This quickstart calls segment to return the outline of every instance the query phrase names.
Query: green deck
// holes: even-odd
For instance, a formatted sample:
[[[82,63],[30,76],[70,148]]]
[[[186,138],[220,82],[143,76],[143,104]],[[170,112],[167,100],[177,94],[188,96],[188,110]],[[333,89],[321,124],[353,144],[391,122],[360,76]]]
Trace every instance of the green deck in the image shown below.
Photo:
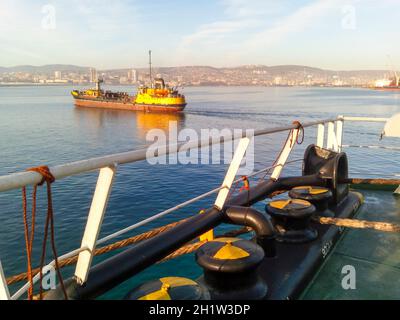
[[[389,233],[370,230],[346,230],[344,235],[335,248],[309,286],[303,293],[302,298],[310,300],[319,299],[400,299],[400,234]],[[366,201],[355,218],[367,220],[396,223],[400,224],[400,197],[386,191],[362,191]],[[351,265],[355,267],[356,273],[356,289],[343,289],[341,284],[344,276],[341,272],[344,265]]]

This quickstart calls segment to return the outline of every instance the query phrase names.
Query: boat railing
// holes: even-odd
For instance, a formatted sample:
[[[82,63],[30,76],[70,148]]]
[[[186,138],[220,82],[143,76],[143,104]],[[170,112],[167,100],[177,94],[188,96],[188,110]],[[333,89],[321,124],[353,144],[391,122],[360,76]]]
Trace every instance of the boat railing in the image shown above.
[[[222,136],[218,139],[209,139],[180,143],[170,146],[162,146],[150,157],[159,157],[165,155],[189,151],[193,149],[205,147],[233,140],[239,140],[231,162],[221,186],[197,196],[102,238],[98,238],[117,168],[120,165],[142,161],[149,158],[147,149],[143,149],[98,157],[50,167],[50,171],[56,180],[98,170],[99,173],[95,190],[90,207],[82,240],[81,247],[59,256],[60,260],[78,255],[74,276],[78,283],[82,284],[86,282],[96,246],[104,243],[119,236],[211,195],[217,194],[214,206],[222,209],[233,184],[241,179],[236,179],[237,173],[250,142],[253,137],[289,131],[290,137],[283,147],[277,159],[273,165],[253,173],[248,177],[271,171],[270,179],[278,179],[284,167],[295,162],[302,161],[302,159],[288,160],[289,156],[295,144],[291,142],[296,140],[300,132],[304,128],[317,126],[317,146],[340,152],[342,148],[344,121],[386,121],[385,119],[345,117],[340,116],[336,118],[309,122],[301,124],[296,122],[291,125],[254,131],[251,135],[245,132],[241,134]],[[42,177],[39,173],[28,171],[0,176],[0,192],[16,189],[31,185],[35,185],[41,182]],[[0,299],[8,299],[15,300],[20,298],[30,287],[30,282],[26,283],[11,296],[5,275],[0,261]],[[55,261],[51,261],[41,270],[45,275],[54,265]],[[41,278],[39,273],[34,276],[33,282],[35,283]]]

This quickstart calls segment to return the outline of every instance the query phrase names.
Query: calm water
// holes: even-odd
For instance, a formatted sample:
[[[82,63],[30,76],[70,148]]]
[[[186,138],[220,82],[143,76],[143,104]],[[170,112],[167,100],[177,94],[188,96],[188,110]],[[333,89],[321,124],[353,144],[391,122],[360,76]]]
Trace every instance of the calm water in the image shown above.
[[[400,94],[378,92],[362,89],[306,88],[268,88],[256,87],[220,88],[205,87],[184,89],[189,104],[183,115],[163,115],[75,108],[69,93],[72,87],[0,87],[0,176],[41,164],[54,165],[91,157],[140,148],[150,143],[146,138],[146,133],[153,128],[167,129],[170,121],[177,121],[179,128],[193,128],[198,131],[204,128],[263,128],[289,124],[296,119],[304,122],[314,119],[329,118],[338,114],[360,116],[387,117],[400,111]],[[142,162],[119,167],[108,208],[101,232],[102,237],[219,185],[227,165],[194,165],[154,166]],[[97,174],[91,173],[61,180],[54,183],[53,192],[56,221],[57,246],[60,254],[79,246],[96,180]],[[7,276],[26,271],[23,234],[21,192],[17,190],[0,194],[0,257]],[[399,174],[400,170],[394,161],[399,160],[399,152],[349,149],[351,170],[354,175],[365,177],[377,174]],[[104,298],[121,298],[129,288],[144,280],[167,275],[198,276],[201,272],[193,263],[193,257],[189,256],[151,268],[107,294]],[[345,124],[345,144],[387,144],[400,146],[399,141],[387,139],[379,143],[379,135],[383,125],[375,124]],[[286,133],[256,138],[256,169],[271,165],[284,140]],[[210,198],[167,216],[161,221],[150,224],[146,229],[187,217],[210,205],[214,199]],[[315,141],[316,128],[306,129],[307,139],[303,145],[297,147],[292,157],[297,158],[303,154],[306,145]],[[37,239],[41,238],[45,205],[44,192],[40,189]],[[300,165],[286,168],[285,174],[299,174]],[[40,250],[37,242],[33,254],[38,257]],[[112,90],[133,90],[124,86]],[[71,274],[72,268],[66,268],[66,275]],[[94,259],[98,263],[105,256]]]

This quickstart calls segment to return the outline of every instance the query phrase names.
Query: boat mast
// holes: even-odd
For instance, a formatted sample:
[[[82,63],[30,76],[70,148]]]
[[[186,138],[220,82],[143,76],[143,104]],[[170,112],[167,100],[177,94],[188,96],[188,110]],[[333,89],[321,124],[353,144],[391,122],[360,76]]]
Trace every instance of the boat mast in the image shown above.
[[[149,73],[150,81],[150,85],[151,89],[153,87],[152,74],[152,68],[151,53],[152,53],[150,49],[149,52]]]

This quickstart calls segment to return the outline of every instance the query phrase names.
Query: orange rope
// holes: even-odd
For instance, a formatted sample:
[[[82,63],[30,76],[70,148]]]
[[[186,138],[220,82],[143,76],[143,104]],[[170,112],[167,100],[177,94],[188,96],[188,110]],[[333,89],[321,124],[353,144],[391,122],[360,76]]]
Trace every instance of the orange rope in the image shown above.
[[[27,276],[30,286],[28,289],[28,299],[32,301],[33,295],[33,284],[32,265],[32,261],[31,257],[32,251],[32,244],[31,240],[33,239],[34,229],[33,225],[34,221],[34,216],[35,212],[34,205],[32,205],[32,220],[31,224],[33,230],[29,231],[29,227],[27,215],[27,209],[26,188],[24,187],[22,188],[23,210],[24,232],[25,244],[26,248],[27,264]],[[36,189],[36,186],[33,188]],[[29,236],[30,231],[31,233]]]
[[[26,249],[27,255],[27,276],[30,283],[30,286],[28,290],[28,299],[32,301],[33,295],[33,283],[32,260],[32,250],[34,237],[36,209],[36,203],[37,185],[42,186],[46,181],[47,189],[48,207],[45,225],[44,236],[42,246],[42,252],[40,266],[40,298],[42,298],[43,289],[42,286],[42,280],[43,278],[42,269],[44,265],[46,253],[46,247],[48,235],[48,230],[50,225],[50,234],[52,250],[55,262],[56,270],[65,298],[68,299],[58,262],[58,257],[56,249],[54,231],[54,216],[52,203],[51,184],[56,180],[47,166],[39,166],[41,167],[30,168],[26,170],[36,172],[42,175],[42,181],[34,186],[32,196],[32,209],[31,228],[30,232],[28,223],[27,214],[26,187],[22,187],[23,201],[23,211]]]

